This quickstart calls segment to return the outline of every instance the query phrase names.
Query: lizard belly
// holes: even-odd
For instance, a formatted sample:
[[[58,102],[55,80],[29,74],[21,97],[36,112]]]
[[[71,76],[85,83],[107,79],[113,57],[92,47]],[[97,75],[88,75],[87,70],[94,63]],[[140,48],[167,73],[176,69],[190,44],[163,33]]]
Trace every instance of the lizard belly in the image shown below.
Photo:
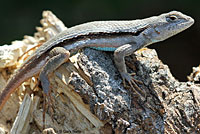
[[[96,50],[105,51],[111,51],[112,52],[116,50],[116,48],[112,47],[89,47]]]

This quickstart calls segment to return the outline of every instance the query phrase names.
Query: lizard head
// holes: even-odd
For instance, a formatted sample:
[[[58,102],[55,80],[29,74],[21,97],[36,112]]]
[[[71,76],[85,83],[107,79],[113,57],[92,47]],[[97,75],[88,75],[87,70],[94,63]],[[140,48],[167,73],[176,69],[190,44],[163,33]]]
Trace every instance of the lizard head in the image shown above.
[[[149,24],[150,29],[145,33],[149,38],[152,42],[152,43],[164,40],[174,35],[179,33],[184,30],[188,28],[194,23],[194,19],[177,11],[170,11],[172,12],[161,14],[161,15],[156,17],[152,17],[148,18]]]

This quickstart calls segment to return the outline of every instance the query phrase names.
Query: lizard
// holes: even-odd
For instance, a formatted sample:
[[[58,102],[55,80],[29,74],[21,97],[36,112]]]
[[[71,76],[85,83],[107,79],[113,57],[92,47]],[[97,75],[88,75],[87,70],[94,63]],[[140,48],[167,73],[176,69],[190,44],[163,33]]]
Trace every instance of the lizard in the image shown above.
[[[30,56],[27,59],[21,66],[12,76],[8,81],[0,95],[0,112],[4,105],[9,98],[10,95],[26,80],[34,76],[39,74],[39,79],[41,83],[43,89],[43,93],[45,96],[49,96],[51,90],[50,87],[50,83],[48,78],[48,74],[52,72],[56,69],[62,64],[68,61],[70,56],[70,52],[86,47],[90,47],[98,50],[105,51],[114,51],[114,61],[117,68],[123,80],[127,81],[130,85],[134,84],[134,80],[132,76],[128,73],[126,67],[124,57],[129,55],[140,49],[149,45],[155,43],[162,41],[183,31],[188,28],[194,23],[194,19],[180,12],[176,11],[172,11],[170,12],[161,14],[161,15],[151,17],[143,19],[114,21],[95,21],[82,24],[69,28],[63,31],[43,44]]]

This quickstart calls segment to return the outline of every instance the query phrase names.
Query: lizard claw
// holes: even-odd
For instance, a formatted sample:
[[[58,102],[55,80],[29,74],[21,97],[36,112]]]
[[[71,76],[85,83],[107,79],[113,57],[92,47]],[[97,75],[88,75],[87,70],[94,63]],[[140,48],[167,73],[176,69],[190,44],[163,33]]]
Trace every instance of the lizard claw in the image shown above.
[[[143,82],[139,80],[137,80],[132,77],[132,78],[136,83],[143,84]],[[135,76],[136,74],[137,73],[132,73],[128,74],[127,72],[127,75]]]
[[[125,73],[121,73],[121,75],[123,80],[123,84],[126,88],[127,87],[125,83],[125,79],[126,80],[134,91],[136,91],[136,93],[140,96],[142,96],[142,98],[145,97],[145,94],[140,87],[137,87],[139,86],[135,83],[137,83],[141,84],[142,82],[133,78],[132,75],[135,75],[135,73],[131,74]]]

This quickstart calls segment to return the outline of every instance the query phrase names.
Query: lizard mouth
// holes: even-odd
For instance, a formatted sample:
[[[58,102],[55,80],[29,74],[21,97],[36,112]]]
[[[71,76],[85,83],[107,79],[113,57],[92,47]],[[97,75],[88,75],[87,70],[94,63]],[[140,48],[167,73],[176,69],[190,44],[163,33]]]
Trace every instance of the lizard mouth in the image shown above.
[[[184,23],[184,24],[185,29],[184,30],[188,28],[189,27],[194,24],[194,19],[188,16],[187,16],[185,20],[187,21]]]
[[[189,27],[194,24],[194,19],[188,16],[186,19],[187,22],[186,22],[181,25],[185,25],[183,27],[185,28],[183,30],[187,29]]]

